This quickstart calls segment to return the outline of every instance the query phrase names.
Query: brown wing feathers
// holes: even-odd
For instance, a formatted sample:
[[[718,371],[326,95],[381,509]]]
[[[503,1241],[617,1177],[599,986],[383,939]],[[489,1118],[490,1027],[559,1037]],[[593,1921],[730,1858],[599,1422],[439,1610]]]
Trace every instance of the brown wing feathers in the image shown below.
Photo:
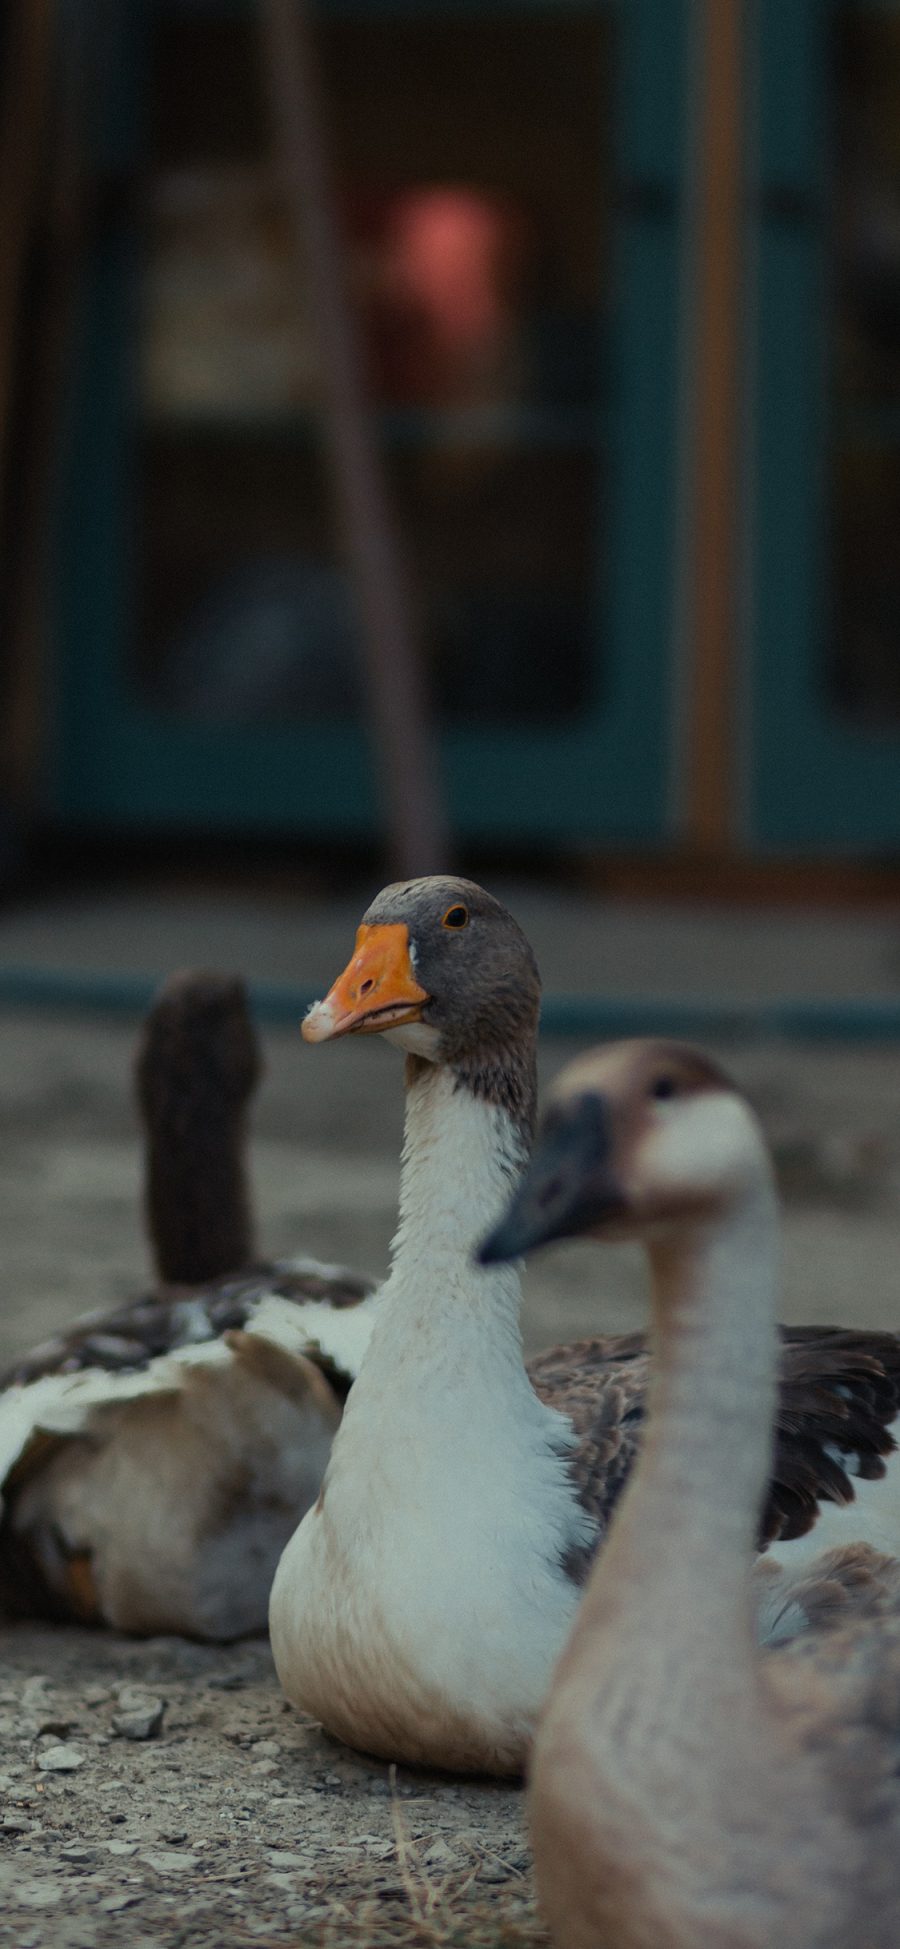
[[[884,1475],[886,1459],[897,1447],[890,1427],[900,1412],[900,1335],[822,1327],[782,1328],[781,1370],[772,1480],[760,1527],[760,1546],[801,1536],[814,1527],[821,1502],[850,1503],[855,1498],[854,1477],[873,1479]],[[538,1396],[571,1417],[580,1441],[570,1464],[581,1502],[597,1520],[601,1541],[637,1451],[644,1413],[650,1359],[642,1335],[594,1339],[538,1354],[527,1366]]]
[[[579,1441],[571,1459],[571,1470],[582,1504],[595,1516],[604,1532],[636,1454],[642,1427],[650,1358],[642,1334],[627,1336],[601,1336],[565,1347],[550,1348],[528,1361],[528,1373],[537,1394],[549,1405],[570,1416]]]
[[[890,1427],[900,1412],[900,1337],[888,1333],[810,1327],[784,1329],[772,1484],[761,1527],[761,1542],[790,1539],[806,1533],[815,1523],[821,1499],[845,1504],[854,1500],[853,1476],[874,1480],[884,1475],[886,1458],[897,1446]]]

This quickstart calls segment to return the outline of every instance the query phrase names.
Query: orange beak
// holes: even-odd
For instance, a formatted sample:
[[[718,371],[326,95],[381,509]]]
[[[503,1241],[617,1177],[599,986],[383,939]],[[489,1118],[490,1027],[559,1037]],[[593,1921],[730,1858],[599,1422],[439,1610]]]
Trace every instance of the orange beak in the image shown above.
[[[398,1024],[419,1021],[429,996],[415,979],[410,958],[408,928],[404,922],[359,927],[354,956],[324,1000],[313,1005],[302,1024],[302,1037],[312,1043],[328,1041],[350,1033],[376,1033]]]

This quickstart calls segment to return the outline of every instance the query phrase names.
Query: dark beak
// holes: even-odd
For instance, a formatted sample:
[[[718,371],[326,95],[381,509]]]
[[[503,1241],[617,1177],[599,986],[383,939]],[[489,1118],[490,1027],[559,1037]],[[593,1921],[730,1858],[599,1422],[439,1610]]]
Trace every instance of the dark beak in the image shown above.
[[[477,1260],[484,1265],[515,1259],[544,1243],[598,1229],[603,1222],[625,1214],[626,1197],[613,1169],[612,1127],[607,1104],[595,1093],[551,1110],[540,1129],[531,1161],[504,1216],[478,1247]]]

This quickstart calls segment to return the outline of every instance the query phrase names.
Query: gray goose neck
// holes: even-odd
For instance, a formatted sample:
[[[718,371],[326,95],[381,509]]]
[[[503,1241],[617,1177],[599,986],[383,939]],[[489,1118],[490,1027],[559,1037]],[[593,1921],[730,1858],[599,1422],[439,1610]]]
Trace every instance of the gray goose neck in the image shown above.
[[[653,1370],[644,1447],[616,1518],[587,1602],[596,1617],[647,1635],[652,1619],[667,1618],[687,1658],[731,1660],[737,1637],[749,1647],[756,1634],[749,1579],[760,1509],[770,1469],[777,1358],[775,1311],[778,1283],[778,1222],[773,1187],[767,1176],[723,1219],[652,1251],[654,1285]]]

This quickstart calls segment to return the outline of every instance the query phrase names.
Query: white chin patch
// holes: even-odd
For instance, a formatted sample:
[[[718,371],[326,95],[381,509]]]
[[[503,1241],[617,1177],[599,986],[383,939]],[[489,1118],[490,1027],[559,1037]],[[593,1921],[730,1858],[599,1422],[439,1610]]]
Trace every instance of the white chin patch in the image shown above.
[[[408,1052],[421,1057],[431,1062],[438,1062],[440,1055],[440,1035],[438,1030],[431,1025],[420,1022],[411,1022],[383,1030],[383,1039]]]
[[[301,1032],[304,1040],[313,1044],[327,1039],[334,1033],[335,1019],[330,1003],[326,1000],[319,1000],[311,1006],[301,1024]]]

